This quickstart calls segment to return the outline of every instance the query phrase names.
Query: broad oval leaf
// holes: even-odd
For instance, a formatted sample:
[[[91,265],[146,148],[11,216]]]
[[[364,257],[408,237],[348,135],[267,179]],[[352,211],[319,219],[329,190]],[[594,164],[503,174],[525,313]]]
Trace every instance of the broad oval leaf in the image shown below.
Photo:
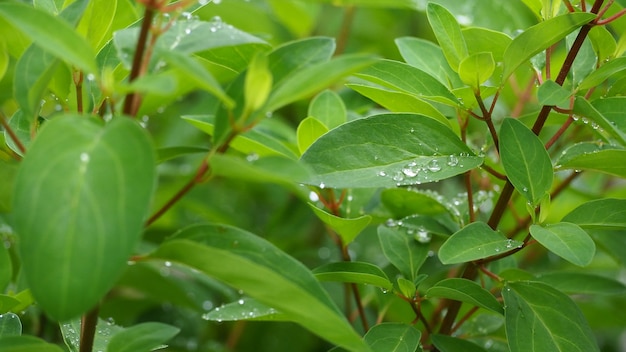
[[[317,140],[302,156],[301,160],[311,167],[316,176],[305,183],[333,188],[352,188],[389,187],[433,182],[454,176],[482,165],[482,158],[474,155],[452,130],[431,118],[414,114],[382,114],[352,121],[330,131]]]
[[[591,201],[583,204],[573,210],[565,216],[562,220],[564,222],[574,223],[583,228],[594,229],[613,229],[617,230],[626,228],[626,199],[605,198]]]
[[[451,68],[446,60],[440,47],[434,43],[425,39],[410,37],[403,37],[395,40],[396,45],[405,62],[412,66],[417,68],[427,73],[446,86],[454,87],[463,85],[456,72]]]
[[[141,236],[144,218],[147,214],[155,182],[155,153],[147,133],[131,119],[119,117],[104,127],[84,116],[69,115],[57,117],[44,125],[23,161],[18,175],[14,199],[15,225],[19,238],[24,273],[34,296],[42,308],[53,318],[63,320],[76,316],[93,307],[118,279]]]
[[[459,301],[467,303],[490,310],[497,313],[504,314],[504,311],[501,305],[494,296],[475,282],[466,279],[456,278],[451,278],[440,281],[426,291],[426,297],[440,297]]]
[[[505,305],[506,330],[509,346],[512,352],[540,351],[545,352],[598,352],[599,350],[592,331],[577,305],[565,294],[545,284],[536,282],[512,282],[506,284],[502,293]]]
[[[414,282],[417,277],[417,273],[422,265],[425,261],[428,255],[429,245],[417,241],[401,229],[395,228],[389,228],[382,225],[378,227],[378,237],[384,254],[391,264],[397,268],[404,277]]]
[[[119,332],[112,337],[107,347],[107,352],[144,352],[151,351],[160,346],[165,342],[169,340],[177,334],[180,330],[179,328],[166,324],[155,322],[146,322],[129,327]]]
[[[595,253],[595,244],[589,235],[577,225],[565,222],[550,224],[542,226],[538,225],[531,225],[530,232],[535,239],[550,251],[578,266],[587,266],[591,261]]]
[[[372,219],[371,215],[365,215],[355,218],[342,218],[331,214],[319,208],[309,202],[310,207],[318,218],[336,232],[338,236],[342,239],[342,244],[345,246],[349,244],[368,226]]]
[[[339,95],[333,91],[329,90],[324,90],[313,99],[309,105],[308,115],[313,117],[320,121],[327,129],[332,129],[346,122],[347,120],[347,113],[345,105],[343,101]]]
[[[519,121],[515,119],[508,118],[503,121],[500,132],[500,150],[503,166],[506,172],[508,178],[515,188],[519,192],[533,205],[537,205],[552,186],[553,178],[553,170],[550,158],[544,146],[535,134]]]
[[[538,53],[564,38],[570,33],[581,26],[591,21],[595,18],[595,14],[577,12],[575,13],[570,13],[555,17],[535,25],[529,28],[515,38],[507,48],[504,54],[504,69],[502,82],[506,82],[506,79],[521,65]]]
[[[0,338],[8,336],[20,336],[22,333],[22,324],[19,316],[13,313],[6,313],[4,314],[0,314]]]
[[[560,85],[555,82],[551,80],[547,80],[540,86],[537,92],[538,99],[539,105],[544,105],[555,106],[563,104],[568,101],[573,92],[569,91]]]
[[[437,348],[441,352],[457,352],[461,351],[466,352],[486,352],[486,350],[472,342],[462,339],[450,336],[438,334],[433,334],[432,337],[433,343]]]
[[[263,239],[245,231],[230,226],[211,224],[200,224],[183,229],[161,246],[150,257],[156,259],[174,261],[187,265],[243,291],[249,296],[280,311],[288,319],[299,324],[329,341],[355,352],[368,350],[359,336],[353,329],[312,274],[305,266]]]
[[[470,86],[475,90],[479,88],[481,84],[488,80],[494,72],[496,66],[494,61],[493,56],[490,52],[482,52],[480,53],[472,54],[461,61],[459,65],[459,75],[464,83]]]
[[[401,352],[416,351],[420,344],[421,332],[411,325],[409,325],[398,323],[382,323],[371,328],[364,337],[364,341],[368,344],[373,352]]]
[[[259,321],[282,321],[286,320],[284,315],[279,312],[275,309],[259,302],[259,301],[249,297],[247,298],[242,298],[234,302],[226,304],[216,308],[209,312],[202,315],[202,319],[206,320],[219,322],[230,321],[250,320]]]
[[[427,16],[436,38],[446,58],[452,69],[456,71],[459,67],[459,64],[467,57],[468,53],[466,45],[459,25],[455,17],[444,6],[434,3],[429,3],[427,9]]]
[[[318,280],[323,281],[333,281],[372,285],[383,288],[385,290],[391,290],[393,286],[386,274],[378,267],[372,264],[363,262],[337,262],[323,265],[317,268],[312,271]]]
[[[475,222],[466,226],[454,234],[440,247],[438,255],[443,264],[453,264],[467,262],[484,258],[496,255],[516,249],[524,243],[509,239],[503,235],[493,230],[485,222]]]

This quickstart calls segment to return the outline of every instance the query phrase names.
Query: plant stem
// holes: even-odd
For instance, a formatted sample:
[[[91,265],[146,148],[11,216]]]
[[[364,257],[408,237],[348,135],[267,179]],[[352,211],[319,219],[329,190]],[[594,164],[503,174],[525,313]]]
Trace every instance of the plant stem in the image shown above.
[[[78,72],[74,72],[74,82],[76,90],[77,110],[78,113],[83,113],[84,108],[83,107],[83,72],[81,71],[76,71]]]
[[[22,154],[26,153],[26,149],[13,130],[6,119],[6,118],[5,114],[1,111],[0,112],[0,123],[13,141]]]
[[[99,305],[87,312],[82,318],[81,323],[80,343],[79,352],[90,352],[92,351],[98,319]]]
[[[344,9],[344,13],[340,31],[337,40],[337,47],[335,53],[336,56],[342,54],[345,50],[350,33],[356,10],[356,7],[353,5],[349,5]]]

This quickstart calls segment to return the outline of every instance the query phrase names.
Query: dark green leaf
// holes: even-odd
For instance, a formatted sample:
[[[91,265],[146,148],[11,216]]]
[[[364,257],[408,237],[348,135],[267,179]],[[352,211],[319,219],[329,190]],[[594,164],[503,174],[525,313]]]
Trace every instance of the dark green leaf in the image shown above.
[[[326,37],[313,37],[303,39],[296,41],[287,43],[275,49],[268,54],[269,66],[273,76],[274,86],[278,85],[304,69],[304,68],[329,61],[335,49],[335,44],[334,39]]]
[[[418,242],[406,233],[406,230],[395,228],[389,228],[385,226],[378,226],[378,237],[384,254],[391,264],[397,268],[408,280],[415,281],[418,271],[428,256],[429,245]]]
[[[446,58],[452,69],[456,71],[459,67],[459,65],[468,55],[467,48],[459,25],[455,17],[445,8],[439,4],[429,3],[427,10],[428,19],[439,44]]]
[[[567,102],[572,94],[572,92],[564,88],[560,85],[551,80],[547,80],[540,86],[537,92],[538,97],[538,101],[540,105],[558,106]]]
[[[34,351],[41,352],[63,352],[63,349],[55,345],[48,343],[43,340],[33,336],[10,336],[6,337],[0,337],[0,346],[2,346],[2,352],[30,352]]]
[[[556,272],[539,275],[535,280],[546,284],[556,289],[569,294],[585,294],[608,295],[621,295],[626,293],[626,285],[612,278],[592,274],[572,272]]]
[[[531,282],[513,282],[506,284],[502,294],[505,302],[506,332],[511,352],[541,351],[546,352],[590,352],[599,351],[593,334],[585,318],[574,302],[565,294],[543,283]]]
[[[15,227],[20,239],[23,269],[33,294],[42,308],[52,317],[63,320],[76,316],[93,307],[112,286],[126,266],[126,262],[140,239],[155,181],[155,157],[151,142],[145,131],[130,119],[119,117],[104,127],[84,116],[59,116],[44,125],[23,161],[18,176],[14,199]]]
[[[180,329],[170,325],[154,322],[148,322],[132,326],[121,331],[112,337],[107,347],[107,352],[139,352],[150,351],[161,345],[176,335]]]
[[[365,336],[364,340],[370,347],[373,352],[401,352],[416,351],[420,344],[421,332],[413,327],[414,326],[398,323],[383,323],[375,326],[370,329]]]
[[[312,168],[316,176],[307,183],[326,187],[339,188],[388,187],[432,182],[454,176],[479,166],[482,162],[482,158],[474,156],[469,148],[446,126],[428,117],[412,114],[382,114],[352,121],[330,131],[317,140],[303,155],[301,160]]]
[[[0,295],[0,312],[4,313],[13,310],[13,308],[20,304],[20,301],[15,298],[11,296],[5,295]]]
[[[624,160],[626,157],[626,150],[608,145],[600,145],[593,143],[582,143],[576,144],[565,150],[557,161],[557,169],[592,170],[617,176],[622,178],[626,178],[626,164],[622,163],[616,163],[615,160]]]
[[[622,146],[626,146],[626,133],[618,128],[618,125],[610,121],[583,97],[576,97],[573,110],[575,114],[588,118],[587,123],[591,122],[591,127],[598,132],[603,131],[608,133],[619,141]],[[620,118],[619,120],[624,120]]]
[[[312,271],[318,280],[323,281],[331,281],[344,282],[371,285],[383,288],[385,290],[391,290],[394,286],[389,280],[386,274],[378,267],[372,264],[361,262],[337,262],[323,265],[317,268]]]
[[[613,125],[617,128],[623,133],[626,133],[626,119],[622,119],[623,111],[626,111],[626,97],[622,96],[613,97],[602,99],[598,99],[591,102],[596,111],[603,116]]]
[[[250,298],[242,298],[237,301],[218,307],[202,316],[202,318],[206,320],[219,322],[228,321],[250,320],[259,321],[285,321],[285,316],[273,308],[261,303],[254,299]]]
[[[335,231],[342,240],[343,245],[348,245],[368,226],[372,219],[371,215],[366,215],[356,218],[343,218],[330,214],[310,203],[308,204],[318,218],[334,231]]]
[[[193,147],[177,146],[175,147],[169,147],[161,148],[157,150],[158,157],[157,158],[157,163],[163,163],[163,162],[187,155],[194,154],[208,153],[209,149],[200,147]]]
[[[494,296],[475,282],[465,279],[455,278],[451,278],[440,281],[430,288],[426,293],[426,297],[437,297],[455,300],[467,303],[490,310],[497,313],[504,314],[504,311],[501,305]]]
[[[124,329],[117,325],[116,326],[112,320],[104,320],[99,318],[97,322],[96,331],[94,339],[93,349],[97,351],[106,351],[108,345],[111,338]],[[80,348],[81,321],[80,317],[75,319],[59,324],[64,341],[71,352],[79,352]]]
[[[437,347],[440,352],[457,352],[461,351],[466,352],[485,352],[486,350],[472,342],[458,338],[446,335],[434,334],[432,336],[433,344]]]
[[[442,263],[447,264],[453,264],[467,262],[485,258],[513,250],[524,243],[509,239],[499,233],[493,230],[485,223],[481,222],[475,222],[466,226],[454,234],[440,247],[438,255]]]
[[[577,12],[575,13],[570,13],[555,17],[535,25],[529,28],[515,38],[506,50],[503,57],[504,63],[503,82],[521,65],[537,54],[560,40],[581,26],[591,21],[595,18],[595,14]]]
[[[20,336],[22,333],[22,324],[19,318],[19,316],[13,313],[7,313],[3,314],[0,314],[0,338],[11,336]]]
[[[542,143],[535,134],[519,121],[511,118],[508,118],[503,121],[500,132],[500,150],[503,165],[509,179],[517,191],[521,193],[532,205],[537,205],[551,188],[553,180],[553,170],[550,158]]]
[[[280,311],[290,320],[298,323],[320,336],[336,344],[354,351],[368,351],[362,341],[308,269],[303,265],[268,242],[252,234],[229,226],[206,224],[193,226],[182,230],[159,248],[152,256],[156,259],[176,261],[197,269],[230,285],[242,290],[251,297]]]
[[[339,95],[333,91],[329,90],[325,90],[316,96],[310,103],[308,111],[308,116],[311,116],[322,122],[328,129],[332,129],[346,122],[347,120],[347,114],[345,105]]]
[[[587,266],[591,261],[595,253],[595,244],[588,234],[578,226],[574,224],[565,222],[550,224],[542,226],[538,225],[531,225],[530,232],[535,239],[550,251],[578,266]]]
[[[566,215],[561,221],[574,223],[583,228],[590,229],[622,229],[626,228],[626,199],[621,199],[606,198],[590,201],[581,205]]]

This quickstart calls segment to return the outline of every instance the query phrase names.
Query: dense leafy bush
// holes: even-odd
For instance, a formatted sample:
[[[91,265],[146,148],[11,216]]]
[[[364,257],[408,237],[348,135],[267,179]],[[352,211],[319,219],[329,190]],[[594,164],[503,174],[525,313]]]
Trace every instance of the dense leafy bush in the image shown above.
[[[37,0],[0,2],[0,120],[4,129],[0,160],[0,294],[0,351],[146,351],[162,348],[171,351],[598,351],[623,351],[626,299],[623,272],[626,254],[626,26],[624,1],[471,0],[227,0],[171,2],[167,0]]]

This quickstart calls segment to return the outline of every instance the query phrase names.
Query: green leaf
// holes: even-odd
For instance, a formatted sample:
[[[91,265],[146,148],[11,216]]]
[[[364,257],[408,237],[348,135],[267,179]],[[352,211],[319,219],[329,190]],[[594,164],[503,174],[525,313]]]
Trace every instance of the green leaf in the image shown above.
[[[77,29],[77,32],[85,37],[92,47],[97,50],[101,48],[106,39],[106,35],[113,24],[117,7],[117,0],[91,0]]]
[[[397,280],[397,285],[400,293],[405,297],[411,299],[415,297],[416,291],[416,284],[413,282],[406,279],[402,277],[398,277]]]
[[[599,68],[594,71],[588,76],[579,84],[578,89],[587,89],[598,86],[608,79],[612,76],[625,70],[626,70],[626,57],[619,57],[621,58],[616,58],[603,65]]]
[[[7,313],[3,314],[0,314],[0,338],[11,336],[20,336],[22,333],[22,324],[19,318],[19,316],[13,313]]]
[[[426,291],[426,297],[435,297],[451,299],[474,305],[500,314],[504,314],[504,311],[501,305],[491,293],[475,282],[465,279],[455,278],[451,278],[440,281]]]
[[[404,188],[384,189],[381,194],[381,201],[395,216],[402,218],[415,214],[428,215],[435,215],[447,212],[447,208],[440,203],[432,194],[419,192],[419,191]]]
[[[314,117],[310,116],[301,121],[302,122],[298,125],[297,132],[297,136],[298,148],[300,153],[304,153],[309,147],[312,144],[321,136],[327,132],[328,132],[328,128],[319,120]]]
[[[534,56],[560,40],[581,26],[591,21],[595,18],[595,14],[577,12],[575,13],[569,13],[546,20],[529,28],[519,35],[515,37],[505,52],[503,57],[504,65],[504,69],[502,82],[506,82],[506,80],[519,66],[525,63]]]
[[[361,70],[374,62],[374,58],[368,55],[353,54],[339,56],[329,61],[307,67],[300,70],[291,75],[287,76],[282,82],[277,83],[274,87],[272,92],[265,107],[266,111],[273,111],[295,101],[302,99],[315,93],[325,88],[340,79]]]
[[[586,266],[591,262],[595,253],[595,244],[588,234],[578,226],[574,224],[565,222],[550,224],[542,226],[538,225],[531,225],[530,232],[535,239],[550,251],[578,266]]]
[[[96,332],[94,338],[93,349],[97,351],[105,351],[112,337],[123,330],[123,328],[117,325],[116,326],[112,320],[105,320],[98,318],[96,328]],[[65,343],[71,352],[79,352],[80,348],[81,332],[81,318],[77,318],[59,324]]]
[[[591,121],[592,128],[597,131],[603,130],[618,140],[622,146],[626,146],[626,133],[618,128],[618,125],[609,120],[583,97],[576,97],[573,112],[578,115],[586,117]]]
[[[430,41],[421,38],[409,37],[404,37],[394,40],[405,62],[437,79],[441,83],[446,86],[451,86],[453,87],[462,85],[460,79],[455,71],[451,68],[446,60],[440,47]]]
[[[386,274],[378,267],[372,264],[363,262],[337,262],[335,263],[329,263],[316,268],[312,271],[316,278],[321,281],[328,281],[345,282],[370,285],[380,287],[385,290],[391,290],[393,286]]]
[[[488,80],[495,70],[495,64],[493,56],[490,52],[480,52],[482,53],[472,54],[461,61],[458,67],[458,71],[462,81],[476,90],[480,87],[480,85]]]
[[[511,352],[541,351],[550,352],[590,352],[599,351],[593,334],[585,318],[571,298],[559,291],[543,283],[531,282],[513,282],[507,283],[502,293],[506,307],[505,315],[506,319],[506,332]]]
[[[244,116],[261,108],[267,100],[272,86],[272,75],[268,68],[268,61],[267,56],[260,54],[255,56],[250,63],[246,72],[244,90],[245,103],[244,112]]]
[[[194,147],[177,146],[173,147],[169,147],[159,148],[157,151],[157,162],[158,164],[174,159],[187,155],[196,154],[205,154],[209,152],[209,148],[199,147]]]
[[[219,322],[228,321],[252,320],[255,321],[282,321],[286,320],[284,315],[277,311],[273,308],[261,303],[254,299],[250,298],[242,298],[235,302],[223,305],[201,316],[206,320]]]
[[[560,85],[551,80],[546,80],[539,88],[537,92],[538,99],[539,105],[557,106],[566,103],[573,93],[564,88]]]
[[[425,99],[440,102],[453,106],[458,106],[457,98],[441,83],[435,78],[428,73],[412,66],[400,62],[389,60],[381,60],[360,72],[356,76],[388,88],[413,95],[421,99]]]
[[[576,224],[581,227],[587,229],[622,229],[626,228],[626,199],[604,198],[590,201],[579,206],[565,216],[562,221]]]
[[[402,222],[401,226],[407,229],[407,234],[413,235],[414,239],[421,243],[430,243],[433,234],[449,237],[453,231],[449,229],[450,224],[446,221],[445,222],[446,216],[438,217],[440,218],[445,220],[440,220],[435,216],[412,215],[403,218],[398,222]],[[451,226],[457,225],[455,224]]]
[[[345,105],[339,95],[333,91],[329,90],[324,90],[313,99],[310,104],[308,110],[308,116],[314,117],[322,123],[328,129],[332,129],[346,122],[347,120],[347,114]]]
[[[63,352],[63,349],[55,345],[48,343],[41,339],[36,337],[26,335],[28,336],[16,336],[0,337],[0,346],[2,346],[2,352],[30,352],[34,351],[41,352]]]
[[[6,49],[6,45],[4,42],[0,42],[0,79],[1,81],[4,77],[6,73],[9,66],[10,58],[9,53]]]
[[[433,341],[433,344],[437,347],[440,352],[455,352],[459,351],[468,352],[485,352],[486,350],[472,342],[462,339],[450,336],[438,334],[433,334],[431,337]]]
[[[330,214],[310,203],[308,204],[318,218],[336,232],[342,240],[344,246],[349,244],[368,226],[372,219],[371,215],[366,215],[356,218],[343,218]]]
[[[61,320],[69,319],[93,307],[113,285],[122,272],[142,233],[144,218],[147,214],[155,180],[155,155],[147,133],[132,120],[120,117],[104,127],[84,116],[69,115],[57,117],[44,125],[23,161],[18,176],[14,198],[15,228],[19,236],[22,256],[23,272],[38,303],[51,317]]]
[[[429,3],[427,9],[427,16],[436,38],[446,58],[452,69],[456,71],[459,67],[459,65],[468,55],[467,48],[459,25],[455,18],[447,9],[440,5],[435,3]]]
[[[468,53],[471,55],[483,52],[488,52],[492,54],[494,61],[499,62],[503,61],[504,53],[506,49],[512,41],[510,37],[504,33],[491,30],[484,28],[472,27],[462,29],[462,33],[468,49]]]
[[[508,118],[503,121],[500,131],[500,150],[503,166],[510,181],[517,190],[533,205],[537,205],[552,186],[553,178],[553,170],[550,158],[543,144],[534,133],[519,121],[511,118]]]
[[[249,296],[282,312],[286,318],[299,324],[325,339],[353,351],[368,351],[362,341],[308,269],[303,265],[268,242],[252,234],[236,228],[222,225],[204,224],[189,227],[179,232],[168,241],[159,247],[151,257],[155,259],[175,261],[187,265],[243,291]]]
[[[621,118],[624,110],[626,110],[626,97],[620,96],[616,96],[603,99],[598,99],[592,102],[592,105],[598,113],[605,117],[612,125],[619,129],[622,133],[626,133],[626,119]]]
[[[308,67],[326,62],[331,58],[335,48],[335,43],[333,38],[323,37],[311,37],[287,43],[280,46],[268,54],[269,66],[273,76],[274,86],[276,87],[284,81],[290,79],[294,75]]]
[[[151,351],[176,335],[180,329],[170,325],[154,322],[148,322],[132,326],[121,331],[112,337],[107,347],[107,352],[138,352]]]
[[[510,251],[520,247],[524,243],[517,241],[508,239],[500,233],[493,230],[484,222],[474,222],[464,227],[453,235],[440,247],[438,255],[443,264],[453,264],[467,262],[485,258]]]
[[[551,273],[539,275],[535,280],[546,284],[560,291],[570,294],[583,294],[606,295],[623,295],[626,291],[626,285],[612,278],[592,274],[572,272],[555,272]]]
[[[597,58],[598,62],[605,62],[611,58],[612,58],[616,51],[616,40],[608,29],[604,26],[595,26],[590,30],[588,35]]]
[[[13,82],[14,85],[13,90],[15,98],[20,106],[22,116],[28,121],[33,121],[37,116],[41,103],[42,98],[58,66],[59,62],[53,55],[40,47],[32,44],[24,53],[17,62],[15,71],[16,76]]]
[[[626,150],[612,146],[606,145],[600,145],[593,143],[581,143],[576,144],[565,150],[557,161],[557,169],[591,170],[617,176],[622,178],[626,178],[626,164],[620,163],[616,163],[615,160],[623,160],[626,156]]]
[[[373,352],[395,352],[416,351],[420,344],[421,332],[413,327],[414,326],[398,323],[381,323],[371,328],[364,337],[364,341],[368,344]]]
[[[74,31],[72,27],[64,21],[46,12],[35,9],[29,6],[14,2],[4,2],[0,4],[0,15],[31,38],[35,43],[50,53],[67,62],[87,72],[95,74],[99,71],[95,61],[95,54],[92,48],[86,40]]]
[[[288,185],[295,182],[300,182],[309,178],[311,174],[309,169],[304,165],[296,160],[282,156],[277,155],[261,157],[253,153],[248,155],[245,159],[238,156],[230,155],[213,155],[210,160],[210,164],[214,175],[224,176],[230,178],[244,180],[252,182],[279,183]]]
[[[306,183],[334,188],[352,188],[389,187],[433,182],[454,176],[477,167],[482,163],[482,158],[473,155],[470,149],[447,127],[431,118],[414,114],[381,114],[349,122],[330,131],[317,140],[302,156],[301,160],[312,168],[316,176]]]
[[[0,312],[6,313],[7,312],[11,311],[15,307],[20,304],[19,300],[11,296],[5,295],[0,295]]]
[[[393,266],[397,268],[403,276],[413,282],[417,277],[417,273],[428,256],[429,245],[418,242],[406,234],[405,230],[394,228],[389,228],[382,225],[378,227],[378,238],[385,256]]]

